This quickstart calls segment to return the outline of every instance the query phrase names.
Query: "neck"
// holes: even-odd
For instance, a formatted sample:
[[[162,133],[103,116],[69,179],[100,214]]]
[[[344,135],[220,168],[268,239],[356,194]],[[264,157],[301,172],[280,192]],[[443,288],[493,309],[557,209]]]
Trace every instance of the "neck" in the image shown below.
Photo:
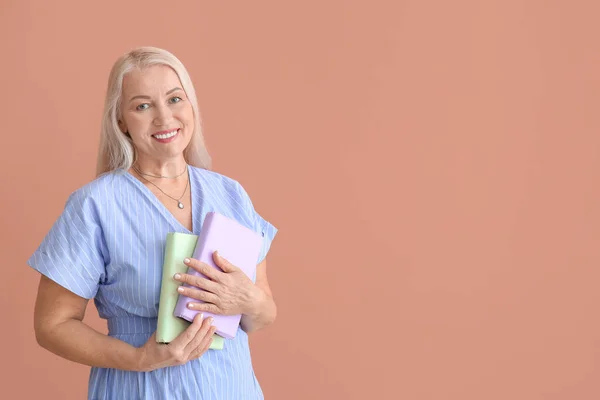
[[[144,174],[167,177],[175,177],[181,174],[186,168],[187,163],[182,156],[175,159],[167,160],[162,160],[142,158],[138,158],[133,167]]]

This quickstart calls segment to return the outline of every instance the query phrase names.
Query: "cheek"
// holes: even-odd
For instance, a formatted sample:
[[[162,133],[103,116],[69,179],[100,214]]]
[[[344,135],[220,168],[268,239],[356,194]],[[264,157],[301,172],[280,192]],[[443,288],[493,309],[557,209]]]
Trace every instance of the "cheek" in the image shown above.
[[[190,131],[193,131],[194,127],[194,122],[193,115],[186,121],[186,125]]]
[[[186,125],[186,127],[193,129],[194,125],[194,120],[193,111],[191,107],[192,106],[188,107],[184,108],[186,109],[181,110],[180,116],[180,120]]]
[[[150,120],[151,122],[150,114],[130,114],[125,119],[126,123],[130,130],[135,130],[140,129],[149,124]]]

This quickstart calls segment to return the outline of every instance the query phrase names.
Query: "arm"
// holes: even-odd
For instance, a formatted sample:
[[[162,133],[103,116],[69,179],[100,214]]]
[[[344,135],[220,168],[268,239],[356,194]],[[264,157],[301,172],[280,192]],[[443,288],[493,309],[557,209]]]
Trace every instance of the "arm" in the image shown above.
[[[241,321],[241,326],[244,331],[248,333],[258,330],[267,326],[274,322],[277,312],[276,305],[268,282],[266,268],[266,257],[257,267],[256,273],[255,294],[253,301],[249,305],[246,311],[242,316]]]
[[[135,371],[148,371],[169,366],[180,365],[202,356],[209,349],[215,329],[212,325],[212,318],[203,319],[199,314],[191,325],[170,344],[157,344],[154,333],[143,346],[137,348],[117,339],[101,334],[82,322],[88,300],[73,293],[42,275],[39,286],[34,315],[34,326],[37,342],[44,348],[68,360],[90,366]]]
[[[138,356],[136,348],[120,340],[103,335],[82,322],[88,300],[75,294],[42,275],[40,279],[34,314],[34,328],[37,341],[40,346],[68,360],[91,366],[129,370],[136,370]]]

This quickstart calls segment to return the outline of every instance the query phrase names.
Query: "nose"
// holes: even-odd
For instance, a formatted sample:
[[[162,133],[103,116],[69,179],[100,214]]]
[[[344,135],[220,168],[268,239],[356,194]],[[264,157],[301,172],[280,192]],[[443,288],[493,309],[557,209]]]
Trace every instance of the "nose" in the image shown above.
[[[172,110],[166,105],[160,105],[155,107],[155,114],[153,122],[155,126],[164,126],[168,125],[171,121],[173,117]]]

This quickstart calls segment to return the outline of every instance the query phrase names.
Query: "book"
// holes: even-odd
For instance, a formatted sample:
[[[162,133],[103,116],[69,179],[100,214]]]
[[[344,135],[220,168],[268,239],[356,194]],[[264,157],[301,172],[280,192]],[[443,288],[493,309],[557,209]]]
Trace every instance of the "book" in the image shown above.
[[[220,269],[213,260],[213,252],[218,251],[220,255],[244,272],[251,280],[255,281],[256,268],[262,245],[263,236],[234,220],[216,212],[208,212],[205,217],[199,237],[192,257],[220,271]],[[213,325],[217,327],[216,334],[228,339],[235,338],[241,318],[241,314],[224,316],[203,312],[205,317],[211,316],[214,318]],[[173,314],[190,322],[199,311],[187,308],[187,302],[200,302],[180,294]],[[206,279],[207,277],[190,267],[189,266],[187,274],[199,276]]]
[[[183,262],[184,259],[192,256],[198,240],[198,235],[171,232],[167,234],[164,255],[160,295],[159,303],[156,339],[157,343],[169,343],[173,340],[189,326],[190,322],[173,315],[174,309],[178,299],[178,294],[177,289],[181,284],[173,279],[174,273],[185,273],[188,268]],[[214,334],[210,349],[221,350],[224,346],[224,337]]]

